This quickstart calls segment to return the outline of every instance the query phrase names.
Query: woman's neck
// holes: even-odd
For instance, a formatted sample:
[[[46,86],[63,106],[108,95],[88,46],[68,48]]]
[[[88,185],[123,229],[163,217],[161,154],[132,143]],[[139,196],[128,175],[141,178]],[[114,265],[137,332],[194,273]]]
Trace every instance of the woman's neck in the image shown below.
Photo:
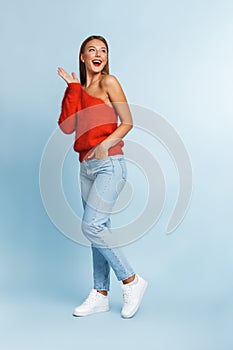
[[[100,71],[100,73],[92,74],[87,72],[86,75],[86,82],[84,86],[85,88],[89,88],[92,84],[93,85],[100,80],[102,75]]]

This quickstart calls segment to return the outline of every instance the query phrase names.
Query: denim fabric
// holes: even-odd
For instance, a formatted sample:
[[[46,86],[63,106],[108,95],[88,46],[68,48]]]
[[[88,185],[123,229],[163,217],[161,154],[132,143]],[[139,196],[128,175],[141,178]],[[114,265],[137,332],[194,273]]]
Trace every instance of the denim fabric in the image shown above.
[[[91,243],[93,266],[94,288],[101,290],[109,290],[110,282],[110,268],[111,266],[118,280],[123,280],[128,278],[134,274],[134,271],[124,255],[121,249],[109,246],[106,242],[107,235],[111,233],[111,222],[110,218],[113,207],[126,181],[127,171],[125,160],[123,155],[114,155],[102,160],[93,159],[84,161],[80,163],[80,178],[82,198],[84,210],[82,222],[82,232]]]

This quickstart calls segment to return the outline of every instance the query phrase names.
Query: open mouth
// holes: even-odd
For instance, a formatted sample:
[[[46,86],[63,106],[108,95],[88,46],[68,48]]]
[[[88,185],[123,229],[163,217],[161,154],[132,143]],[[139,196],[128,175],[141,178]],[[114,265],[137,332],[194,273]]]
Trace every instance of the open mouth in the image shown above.
[[[97,67],[101,65],[102,61],[97,59],[93,60],[92,63],[95,64],[93,65]]]

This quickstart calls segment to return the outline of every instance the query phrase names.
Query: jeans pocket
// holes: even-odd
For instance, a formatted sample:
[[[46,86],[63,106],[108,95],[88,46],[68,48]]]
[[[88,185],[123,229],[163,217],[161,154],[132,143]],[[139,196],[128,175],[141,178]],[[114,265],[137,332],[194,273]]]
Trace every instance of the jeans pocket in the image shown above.
[[[108,157],[101,159],[94,158],[92,159],[98,162],[105,161],[109,159],[109,157]]]
[[[92,161],[94,162],[92,164],[95,169],[96,173],[105,173],[111,175],[113,172],[113,165],[111,160],[108,156],[107,158],[101,159],[97,159],[95,157]]]

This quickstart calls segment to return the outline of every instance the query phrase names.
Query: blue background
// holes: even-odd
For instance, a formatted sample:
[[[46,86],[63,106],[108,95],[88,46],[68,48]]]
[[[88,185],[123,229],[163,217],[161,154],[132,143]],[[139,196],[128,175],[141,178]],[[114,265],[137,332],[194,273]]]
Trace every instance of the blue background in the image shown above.
[[[134,1],[92,1],[84,2],[69,0],[63,1],[6,1],[1,7],[1,173],[0,320],[0,345],[2,349],[69,349],[82,346],[86,349],[109,347],[116,349],[131,345],[135,349],[145,348],[162,350],[233,349],[232,325],[233,318],[232,247],[232,156],[233,26],[233,1],[183,0],[145,1],[138,3]],[[100,34],[106,37],[110,46],[110,70],[120,80],[129,101],[161,113],[175,128],[184,141],[192,162],[194,179],[192,201],[185,219],[173,234],[167,236],[164,231],[170,212],[169,192],[164,214],[155,228],[141,239],[125,248],[128,257],[139,274],[148,279],[150,285],[141,308],[136,317],[130,320],[122,320],[119,314],[122,301],[120,286],[112,274],[111,312],[80,319],[72,317],[73,307],[83,299],[91,288],[91,257],[90,250],[73,242],[60,233],[48,218],[41,201],[39,186],[39,165],[44,146],[55,128],[65,87],[65,83],[56,74],[57,67],[61,66],[70,71],[77,70],[77,59],[80,43],[90,34]],[[73,182],[77,174],[76,155],[71,153],[70,158],[73,163]]]

